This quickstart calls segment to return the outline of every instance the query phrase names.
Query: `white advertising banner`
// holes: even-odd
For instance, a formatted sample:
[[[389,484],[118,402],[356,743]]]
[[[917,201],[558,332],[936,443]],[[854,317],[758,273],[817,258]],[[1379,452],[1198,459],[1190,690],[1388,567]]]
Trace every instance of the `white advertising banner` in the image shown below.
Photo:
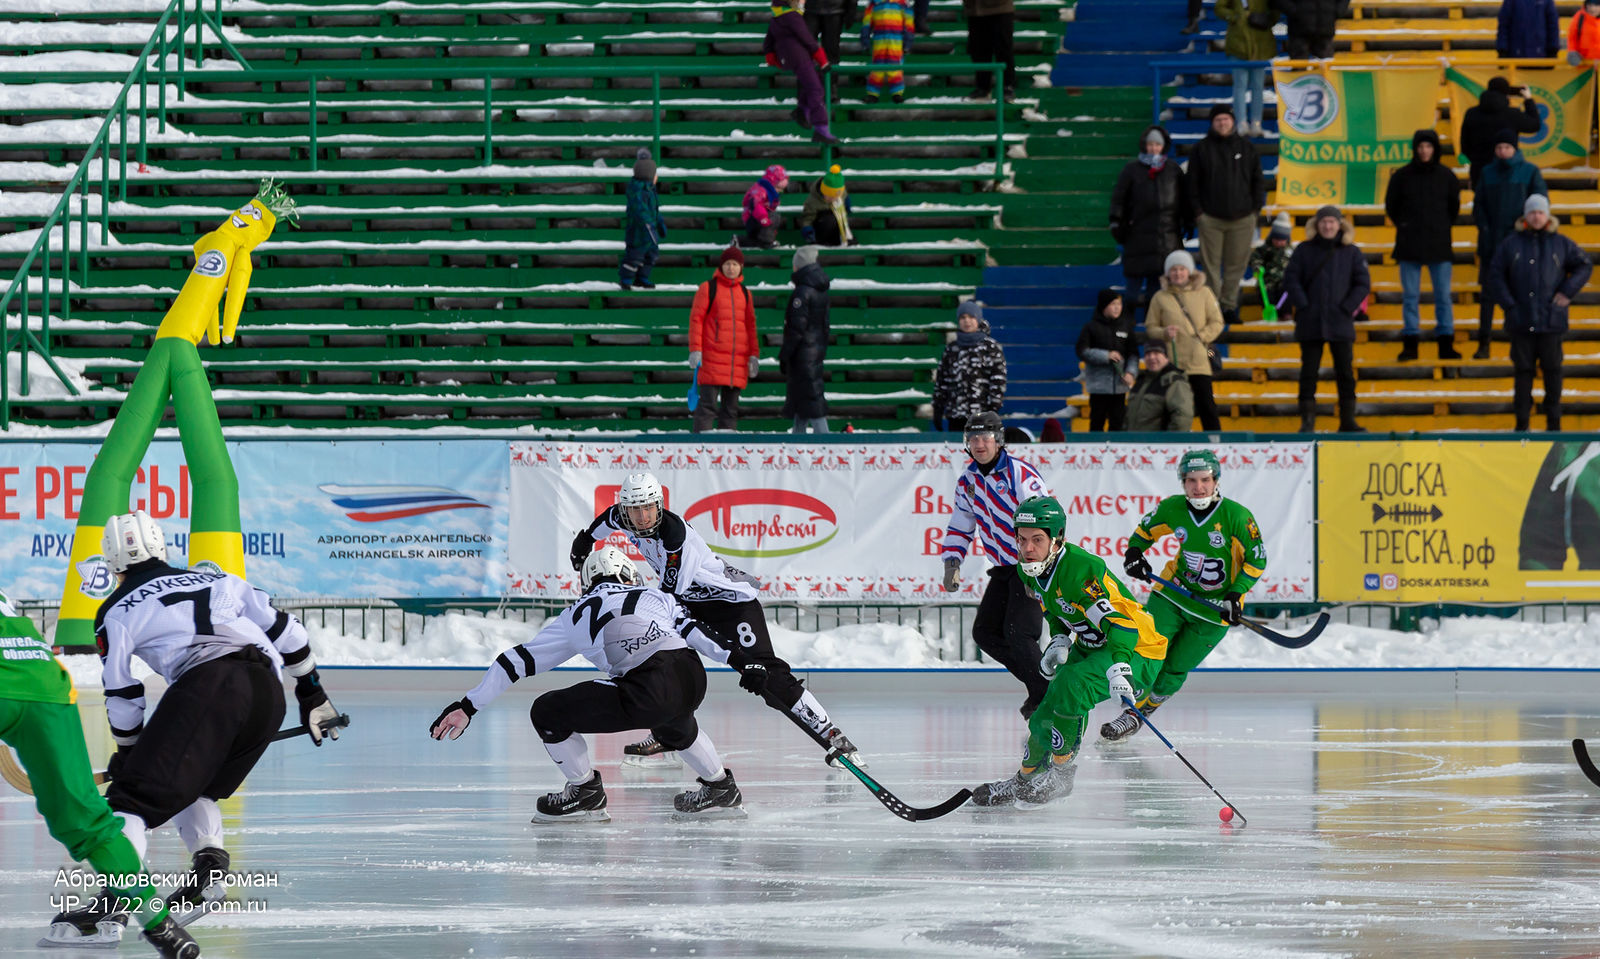
[[[940,443],[878,444],[753,442],[749,445],[515,441],[510,444],[510,532],[507,592],[539,598],[574,597],[580,589],[568,556],[573,538],[611,504],[628,473],[651,472],[663,483],[668,508],[682,515],[728,563],[759,576],[766,600],[902,603],[973,601],[981,595],[985,558],[969,556],[958,593],[945,593],[939,556],[956,480],[970,459],[961,447]],[[1105,558],[1119,574],[1129,534],[1161,498],[1181,492],[1176,475],[1177,458],[1196,444],[1074,444],[1018,446],[1015,453],[1038,468],[1068,513],[1068,537]],[[1267,573],[1249,597],[1258,602],[1311,602],[1314,598],[1314,457],[1312,443],[1213,446],[1223,462],[1222,490],[1254,511],[1270,553]],[[1153,549],[1152,564],[1177,552],[1170,538]]]

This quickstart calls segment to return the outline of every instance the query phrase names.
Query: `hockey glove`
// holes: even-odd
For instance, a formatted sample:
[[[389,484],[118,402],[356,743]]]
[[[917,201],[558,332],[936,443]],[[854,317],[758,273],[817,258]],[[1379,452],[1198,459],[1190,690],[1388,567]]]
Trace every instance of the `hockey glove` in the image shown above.
[[[574,571],[580,571],[588,557],[593,550],[595,542],[588,530],[580,530],[571,545],[569,557]]]
[[[1047,678],[1053,678],[1059,666],[1065,662],[1068,656],[1072,642],[1072,637],[1068,635],[1057,635],[1052,637],[1042,656],[1039,668],[1041,674]]]
[[[430,728],[430,735],[434,740],[457,739],[466,729],[477,710],[470,700],[465,697],[445,707]]]
[[[1152,568],[1144,556],[1143,552],[1135,547],[1129,547],[1124,557],[1124,569],[1126,574],[1133,579],[1149,582],[1153,573]]]
[[[298,702],[301,721],[307,726],[310,738],[319,748],[324,735],[323,724],[338,719],[338,713],[321,685],[317,669],[313,669],[296,681],[295,693]],[[333,740],[338,740],[337,726],[326,729],[326,735]]]
[[[758,663],[750,663],[742,669],[739,682],[740,687],[756,696],[764,696],[770,676],[765,665]]]
[[[1128,664],[1118,662],[1107,669],[1107,677],[1111,702],[1121,704],[1124,699],[1130,704],[1136,702],[1134,690],[1128,678],[1131,674],[1131,668]]]
[[[961,561],[952,557],[944,559],[944,570],[943,589],[948,592],[956,591],[959,587]]]
[[[1231,626],[1239,626],[1242,613],[1242,594],[1235,592],[1230,592],[1225,597],[1221,613],[1223,621]]]
[[[1106,640],[1104,634],[1087,621],[1082,621],[1069,624],[1076,636],[1076,642],[1089,649],[1098,649],[1105,645]]]

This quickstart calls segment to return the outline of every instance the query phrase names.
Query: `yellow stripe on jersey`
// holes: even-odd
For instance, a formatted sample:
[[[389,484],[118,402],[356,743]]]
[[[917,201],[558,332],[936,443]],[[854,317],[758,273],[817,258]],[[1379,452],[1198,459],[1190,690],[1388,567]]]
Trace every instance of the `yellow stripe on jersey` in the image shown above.
[[[1142,526],[1135,529],[1134,536],[1142,538],[1153,543],[1162,537],[1170,534],[1173,530],[1169,525],[1161,523],[1147,529]]]
[[[1247,575],[1258,580],[1263,574],[1263,570],[1250,564],[1245,560],[1246,550],[1245,544],[1238,537],[1231,537],[1231,552],[1232,566],[1230,578],[1230,582],[1238,576],[1235,571],[1242,570]]]
[[[1164,660],[1167,653],[1168,639],[1156,629],[1151,616],[1137,600],[1121,592],[1115,578],[1108,573],[1102,577],[1101,585],[1105,592],[1105,599],[1115,610],[1118,618],[1124,621],[1114,624],[1137,632],[1139,637],[1134,651],[1147,659],[1159,661]]]

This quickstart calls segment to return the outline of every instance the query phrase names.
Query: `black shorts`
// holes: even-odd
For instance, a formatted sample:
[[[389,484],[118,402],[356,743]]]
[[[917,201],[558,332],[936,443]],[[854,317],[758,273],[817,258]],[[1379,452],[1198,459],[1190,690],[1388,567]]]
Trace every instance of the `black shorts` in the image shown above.
[[[699,733],[694,714],[706,694],[706,676],[698,654],[689,649],[673,649],[655,653],[634,669],[616,679],[594,680],[538,696],[529,712],[532,723],[544,742],[560,742],[575,733],[609,733],[645,728],[668,749],[680,750],[692,745]]]
[[[788,709],[798,701],[804,689],[803,684],[793,676],[790,665],[775,654],[761,604],[756,600],[733,602],[706,600],[681,602],[691,615],[707,629],[718,644],[730,652],[730,665],[740,669],[747,662],[759,663],[768,670],[767,700],[775,708]]]

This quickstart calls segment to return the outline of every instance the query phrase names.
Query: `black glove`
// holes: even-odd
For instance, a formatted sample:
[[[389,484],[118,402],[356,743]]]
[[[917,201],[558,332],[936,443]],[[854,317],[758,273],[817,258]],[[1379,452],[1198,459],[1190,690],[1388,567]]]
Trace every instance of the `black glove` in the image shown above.
[[[318,671],[314,669],[297,680],[295,690],[301,722],[308,727],[308,735],[319,748],[324,734],[337,741],[339,732],[335,725],[324,731],[323,725],[337,718],[338,714],[325,691],[321,686]]]
[[[1224,604],[1221,610],[1221,614],[1224,621],[1231,626],[1239,626],[1242,613],[1242,594],[1235,592],[1229,592],[1224,598]]]
[[[581,571],[583,565],[589,555],[593,551],[595,542],[588,530],[581,530],[574,539],[570,552],[570,558],[574,571]]]
[[[1153,574],[1152,568],[1141,550],[1130,546],[1124,556],[1124,569],[1126,574],[1133,579],[1149,582]]]
[[[118,746],[109,759],[105,772],[107,781],[114,781],[120,778],[122,769],[126,763],[128,754],[132,751],[133,746]]]
[[[765,694],[769,678],[768,669],[761,663],[751,663],[742,669],[739,683],[740,687],[757,696],[761,696]]]
[[[461,726],[450,738],[457,738],[470,724],[471,719],[477,711],[476,707],[464,696],[463,698],[446,706],[430,727],[430,735],[436,739],[440,738],[439,727],[450,714],[458,710],[465,714],[467,721],[466,725]]]

